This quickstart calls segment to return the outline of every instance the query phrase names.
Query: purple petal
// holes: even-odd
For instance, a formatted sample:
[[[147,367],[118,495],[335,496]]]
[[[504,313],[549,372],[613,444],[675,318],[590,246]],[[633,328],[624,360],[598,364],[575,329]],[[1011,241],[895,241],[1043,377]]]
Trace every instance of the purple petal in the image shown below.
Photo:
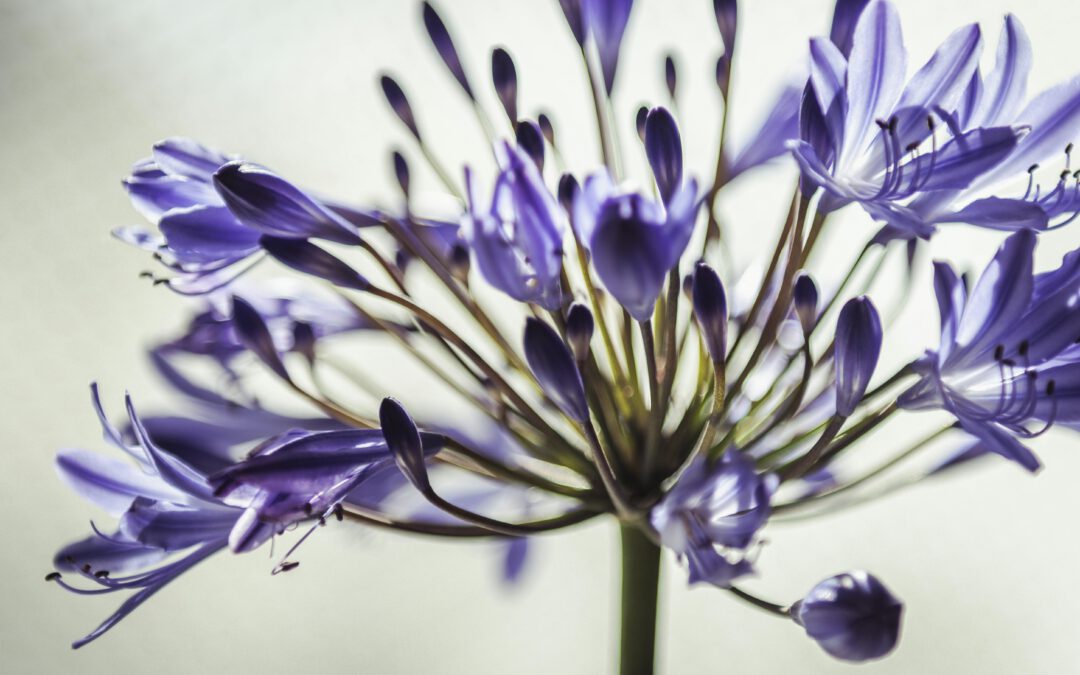
[[[844,135],[844,148],[837,162],[844,167],[863,154],[868,134],[876,129],[875,120],[888,117],[902,89],[906,72],[906,57],[899,17],[894,6],[885,0],[872,0],[862,13],[856,25],[846,78],[847,112]]]
[[[899,636],[902,608],[900,601],[872,575],[860,570],[836,576],[821,582],[792,608],[792,616],[821,647],[832,656],[845,661],[861,662],[883,657],[894,649]]]
[[[159,142],[153,146],[152,157],[154,161],[165,173],[195,180],[207,184],[216,170],[224,164],[229,162],[231,158],[214,149],[199,143],[191,138],[179,137],[172,137]]]
[[[1048,225],[1048,218],[1046,212],[1036,204],[1025,200],[988,197],[973,202],[958,210],[952,210],[934,216],[934,223],[965,223],[986,228],[1010,231],[1025,229],[1044,230]]]
[[[166,556],[166,552],[154,547],[149,547],[134,541],[124,541],[120,535],[108,538],[95,534],[85,539],[66,545],[57,552],[54,558],[54,566],[61,570],[77,570],[88,564],[92,571],[107,571],[113,573],[129,572],[143,569],[160,561]]]
[[[338,258],[306,240],[262,236],[258,243],[276,260],[298,271],[325,279],[341,287],[364,291],[371,287],[367,279]]]
[[[242,223],[264,234],[281,237],[294,238],[315,237],[346,244],[356,244],[360,240],[356,227],[314,200],[303,192],[266,168],[248,162],[238,161],[224,165],[214,175],[214,185],[226,205]]]
[[[120,522],[120,531],[126,536],[143,544],[171,552],[181,550],[211,541],[218,541],[227,536],[240,514],[238,509],[208,508],[198,508],[141,498],[135,501]]]
[[[1013,14],[1006,14],[998,45],[995,67],[986,75],[978,101],[967,124],[968,128],[1013,122],[1026,94],[1028,74],[1031,68],[1032,52],[1030,41],[1020,21]]]
[[[633,0],[581,0],[581,10],[584,24],[594,40],[599,54],[606,91],[610,95],[613,89],[622,39],[633,5]]]
[[[830,39],[833,43],[845,57],[850,54],[852,46],[852,39],[856,24],[860,15],[867,4],[868,0],[836,0],[833,12],[830,34]]]
[[[79,495],[104,509],[112,515],[120,516],[129,508],[133,500],[140,496],[169,501],[185,501],[186,495],[176,491],[157,477],[139,470],[131,462],[79,449],[60,450],[56,458],[56,467],[61,479]]]
[[[683,156],[681,140],[677,124],[671,114],[664,108],[658,107],[649,110],[645,123],[645,149],[662,201],[668,205],[682,183],[683,169]]]
[[[218,206],[200,206],[181,209],[174,209],[164,214],[159,223],[159,227],[170,250],[180,262],[209,263],[246,256],[258,250],[259,232],[240,224],[226,207]]]

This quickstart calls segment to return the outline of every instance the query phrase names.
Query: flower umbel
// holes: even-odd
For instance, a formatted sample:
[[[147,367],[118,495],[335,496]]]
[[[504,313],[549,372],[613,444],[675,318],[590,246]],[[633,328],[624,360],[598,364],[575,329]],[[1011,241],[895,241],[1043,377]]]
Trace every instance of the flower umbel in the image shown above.
[[[420,17],[437,57],[460,93],[440,113],[461,105],[489,141],[494,161],[448,170],[423,132],[425,107],[413,106],[397,78],[381,75],[381,90],[409,145],[389,154],[396,185],[391,208],[353,207],[300,187],[260,165],[179,137],[160,141],[124,182],[136,208],[159,229],[120,228],[116,236],[151,252],[170,276],[154,280],[199,304],[184,333],[151,349],[151,362],[178,398],[168,414],[140,416],[127,398],[127,424],[116,428],[92,394],[106,440],[127,459],[65,449],[56,458],[62,480],[119,520],[115,533],[100,530],[59,550],[49,579],[78,594],[131,593],[116,612],[74,646],[97,639],[183,572],[218,552],[246,553],[297,528],[303,531],[272,572],[293,570],[297,547],[322,526],[338,521],[440,538],[496,540],[505,581],[522,578],[532,537],[603,517],[619,522],[623,545],[622,673],[653,672],[660,551],[669,550],[695,583],[800,625],[828,654],[846,661],[877,659],[892,651],[900,633],[901,603],[874,576],[858,571],[827,578],[794,605],[775,604],[739,587],[766,551],[769,522],[832,512],[937,474],[961,475],[980,456],[995,452],[1033,471],[1040,465],[1027,443],[1051,428],[1080,429],[1080,250],[1069,252],[1058,269],[1036,274],[1032,255],[1041,233],[1067,225],[1080,209],[1080,178],[1071,172],[1072,143],[1080,130],[1079,79],[1025,99],[1032,48],[1017,18],[1007,15],[993,71],[979,73],[982,33],[977,24],[959,28],[910,78],[897,8],[887,0],[837,1],[829,38],[811,37],[806,83],[786,88],[741,148],[729,139],[726,122],[747,3],[716,0],[720,141],[706,175],[690,162],[704,130],[680,128],[678,60],[669,54],[660,65],[669,101],[624,111],[616,94],[629,75],[619,60],[634,45],[634,3],[627,0],[560,0],[592,97],[600,157],[580,171],[579,147],[557,144],[555,112],[528,110],[519,95],[525,73],[505,46],[491,52],[491,84],[501,112],[490,115],[464,41],[431,3],[423,2]],[[899,358],[891,336],[920,275],[929,275],[916,246],[946,222],[1010,231],[997,254],[972,286],[944,260],[932,266],[940,316],[940,342],[920,358]],[[759,213],[723,220],[718,209],[732,180],[749,181],[786,147],[801,175],[777,196],[789,207],[766,262],[749,266],[728,235],[748,219],[756,237],[763,231]],[[833,212],[856,203],[879,223],[835,238],[865,243],[849,266],[815,258]],[[947,426],[915,440],[897,419],[922,409],[941,409],[953,417]],[[1042,190],[1032,165],[1059,154],[1065,170],[1053,188]],[[890,280],[883,262],[893,247],[907,251],[907,275]],[[637,120],[642,147],[623,146],[611,124]],[[450,213],[425,212],[431,177]],[[1012,175],[1030,176],[1020,196],[997,188]],[[290,395],[303,414],[264,405]],[[903,292],[883,302],[878,279]],[[908,464],[915,454],[931,455],[920,470]],[[885,425],[898,433],[867,438]]]

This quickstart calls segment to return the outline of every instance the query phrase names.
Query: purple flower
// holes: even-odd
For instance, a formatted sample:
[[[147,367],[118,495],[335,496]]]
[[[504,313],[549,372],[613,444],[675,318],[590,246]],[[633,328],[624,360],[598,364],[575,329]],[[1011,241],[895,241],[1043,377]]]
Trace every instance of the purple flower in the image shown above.
[[[826,191],[819,209],[826,212],[856,201],[875,217],[913,235],[929,236],[935,228],[912,214],[907,204],[914,198],[939,191],[965,189],[1006,159],[1029,129],[1012,125],[977,127],[964,132],[950,127],[953,138],[939,143],[936,126],[957,106],[977,67],[982,40],[977,24],[960,28],[947,38],[934,55],[905,85],[906,56],[897,11],[888,0],[872,0],[861,13],[853,34],[851,56],[846,59],[834,43],[821,37],[810,41],[810,79],[805,93],[801,124],[801,140],[789,144],[806,182]]]
[[[593,266],[607,289],[638,322],[649,319],[668,273],[677,265],[691,237],[699,206],[696,181],[691,179],[682,184],[667,206],[635,193],[619,193],[607,173],[601,172],[588,177],[573,202],[573,223],[583,243],[590,252]]]
[[[748,558],[748,551],[770,514],[770,499],[778,484],[774,475],[758,475],[752,459],[733,449],[728,449],[720,460],[710,467],[705,460],[699,460],[689,466],[675,485],[651,511],[650,522],[659,535],[662,544],[688,562],[691,583],[707,582],[722,587],[728,586],[737,578],[752,572],[752,565]]]
[[[791,617],[831,656],[845,661],[860,662],[880,658],[892,651],[898,641],[903,605],[876,577],[862,571],[854,571],[829,578],[816,585],[806,596],[790,609]]]
[[[935,284],[941,321],[941,344],[914,365],[923,378],[899,397],[899,404],[906,409],[943,409],[954,415],[963,429],[982,440],[987,449],[1017,462],[1032,472],[1040,466],[1037,458],[1020,440],[1036,437],[1055,423],[1080,427],[1080,312],[1075,311],[1080,299],[1080,250],[1067,254],[1058,270],[1033,274],[1034,231],[1022,230],[1007,238],[970,293],[951,267],[941,262],[935,264]]]
[[[564,215],[555,198],[547,188],[533,160],[520,149],[505,142],[498,146],[501,170],[495,184],[490,208],[482,211],[478,196],[473,192],[469,172],[466,179],[470,184],[470,208],[462,223],[462,234],[471,249],[476,266],[489,283],[516,300],[538,304],[547,309],[557,309],[562,301],[560,282],[565,224]]]
[[[964,222],[995,229],[1010,230],[1029,228],[1040,230],[1060,226],[1072,221],[1080,209],[1080,180],[1071,173],[1071,147],[1080,134],[1080,79],[1075,78],[1050,88],[1025,103],[1028,77],[1032,58],[1031,45],[1020,21],[1009,13],[1004,20],[994,68],[983,78],[977,71],[973,74],[955,113],[947,122],[958,131],[993,126],[1010,125],[1027,127],[1031,130],[1000,163],[973,182],[967,189],[944,191],[921,195],[908,206],[911,214],[926,224]],[[1053,172],[1058,176],[1053,188],[1044,190],[1036,183],[1034,175],[1038,165],[1057,156],[1064,160]],[[1017,196],[988,195],[995,187],[1015,183],[1021,177],[1028,178],[1028,188]]]

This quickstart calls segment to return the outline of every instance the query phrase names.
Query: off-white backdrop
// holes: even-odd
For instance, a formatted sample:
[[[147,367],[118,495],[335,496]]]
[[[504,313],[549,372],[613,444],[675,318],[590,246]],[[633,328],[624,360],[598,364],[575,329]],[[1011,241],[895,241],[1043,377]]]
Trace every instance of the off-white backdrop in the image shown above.
[[[609,669],[616,585],[614,528],[602,523],[539,541],[520,587],[509,590],[498,581],[496,552],[487,545],[444,544],[339,526],[325,529],[303,548],[301,570],[271,579],[266,553],[217,557],[181,578],[98,642],[74,654],[67,646],[115,608],[121,597],[77,598],[41,581],[57,545],[85,532],[91,511],[57,481],[50,462],[55,448],[71,445],[102,448],[85,385],[100,379],[114,408],[127,387],[151,408],[162,400],[140,350],[179,325],[184,314],[178,299],[136,278],[149,261],[108,238],[110,227],[137,221],[118,182],[155,139],[181,133],[254,158],[303,183],[358,200],[388,201],[387,147],[408,142],[384,108],[374,77],[384,67],[400,75],[431,141],[445,158],[486,159],[477,128],[423,37],[417,5],[409,0],[314,2],[113,2],[5,0],[0,8],[0,359],[0,490],[0,671],[24,673],[352,672],[375,673],[602,673]],[[938,481],[828,520],[770,528],[754,591],[789,602],[829,574],[860,566],[877,572],[908,604],[902,644],[889,660],[863,668],[874,673],[1080,673],[1076,520],[1080,458],[1076,436],[1059,435],[1037,444],[1047,467],[1036,479],[1001,460],[954,481]],[[587,101],[573,47],[554,0],[444,0],[440,5],[486,103],[489,48],[502,43],[515,55],[522,84],[522,111],[553,110],[567,158],[579,169],[595,157]],[[845,673],[792,625],[739,605],[721,591],[685,588],[684,572],[669,564],[664,584],[661,662],[669,673]],[[628,121],[639,102],[662,102],[661,57],[668,48],[679,54],[684,135],[694,172],[705,176],[714,139],[716,104],[710,75],[719,44],[707,0],[639,0],[626,39],[619,86],[624,139],[633,137]],[[1035,42],[1034,90],[1073,74],[1080,4],[1058,0],[899,1],[914,65],[954,27],[978,19],[993,44],[1004,12],[1018,12]],[[806,35],[827,30],[828,2],[757,0],[742,4],[734,129],[744,128],[805,51]],[[783,207],[786,181],[741,186],[723,206],[745,250],[752,250]],[[936,322],[924,274],[906,332],[890,335],[887,347],[909,355],[929,344]],[[970,263],[985,259],[1000,238],[964,230],[945,233],[932,249]],[[1073,228],[1045,237],[1039,260],[1046,267],[1080,239]],[[871,225],[853,211],[830,242],[839,250]],[[435,187],[417,166],[421,189]]]

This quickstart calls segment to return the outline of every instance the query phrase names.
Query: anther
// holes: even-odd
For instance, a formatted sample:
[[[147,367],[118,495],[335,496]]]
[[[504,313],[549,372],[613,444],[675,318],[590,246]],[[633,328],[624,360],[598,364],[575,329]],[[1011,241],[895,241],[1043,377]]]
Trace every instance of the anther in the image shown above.
[[[101,579],[109,577],[109,571],[105,570],[99,570],[94,573],[95,578]]]
[[[889,125],[885,120],[879,118],[875,120],[875,124],[883,131],[887,129]]]
[[[84,564],[81,569],[85,573],[90,573],[92,569],[91,565],[89,564]]]
[[[311,516],[313,512],[313,506],[309,503],[305,503],[303,506],[303,510],[306,516]]]
[[[1033,173],[1038,170],[1039,166],[1039,164],[1035,163],[1030,166],[1027,170],[1029,174]]]
[[[292,570],[299,566],[300,563],[297,561],[289,561],[287,562],[283,562],[277,566],[273,572],[275,574],[282,572],[287,572]]]
[[[66,563],[73,565],[74,565],[75,561],[74,558],[70,555],[65,555],[64,559]],[[1078,341],[1080,341],[1080,338],[1078,338]]]
[[[994,360],[999,362],[1002,361],[1004,353],[1004,345],[999,344],[995,347],[993,355],[994,356]]]
[[[49,573],[44,577],[45,581],[50,582],[58,580],[62,578],[61,572],[53,572]]]
[[[333,515],[339,522],[343,521],[344,517],[344,509],[341,503],[339,503],[334,505],[333,510]]]
[[[1051,379],[1047,383],[1045,391],[1048,396],[1053,396],[1056,390],[1056,384],[1055,380]]]
[[[888,125],[889,131],[891,133],[896,133],[898,125],[898,116],[894,115],[889,119]]]
[[[932,131],[935,129],[936,124],[932,115],[927,115],[927,125],[929,130]]]
[[[1017,350],[1020,356],[1026,356],[1029,350],[1029,344],[1028,340],[1024,340],[1019,343]]]

